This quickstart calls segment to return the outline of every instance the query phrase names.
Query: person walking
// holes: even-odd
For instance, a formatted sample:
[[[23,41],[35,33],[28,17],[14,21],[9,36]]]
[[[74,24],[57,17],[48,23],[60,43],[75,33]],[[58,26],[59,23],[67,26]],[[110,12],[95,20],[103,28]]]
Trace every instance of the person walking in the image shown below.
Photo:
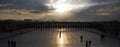
[[[86,41],[86,47],[88,47],[88,41]]]
[[[100,36],[101,40],[105,40],[105,35],[102,35]]]
[[[61,31],[59,34],[59,38],[61,38]]]
[[[12,41],[10,41],[11,45],[11,47],[14,47],[14,42]]]
[[[9,39],[8,42],[8,47],[11,47],[11,44]]]
[[[119,41],[119,47],[120,47],[120,39]]]
[[[88,43],[89,47],[91,47],[91,41],[92,40],[88,41]]]
[[[80,42],[83,42],[83,36],[81,34],[80,38]]]
[[[16,41],[13,42],[13,47],[16,47]]]

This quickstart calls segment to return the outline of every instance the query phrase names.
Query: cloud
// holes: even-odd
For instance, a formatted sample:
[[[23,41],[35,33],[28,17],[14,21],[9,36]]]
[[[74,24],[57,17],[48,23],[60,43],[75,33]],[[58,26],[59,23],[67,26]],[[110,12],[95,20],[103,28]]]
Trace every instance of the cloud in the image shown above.
[[[108,16],[111,15],[111,11],[109,10],[103,9],[99,9],[101,10],[97,10],[96,15],[104,16]]]
[[[73,14],[73,17],[69,17],[71,18],[68,17],[67,18],[65,19],[62,21],[66,20],[73,21],[71,20],[75,21],[73,20],[80,21],[99,21],[112,20],[117,19],[115,20],[120,20],[120,15],[119,17],[120,13],[120,4],[119,6],[120,2],[119,0],[86,0],[82,1],[84,0],[73,0],[75,1],[71,0],[71,3],[75,5],[80,5],[78,4],[86,3],[84,2],[88,3],[89,4],[96,4],[93,6],[91,6],[85,9],[79,10],[81,9],[74,10],[73,13],[70,14]],[[12,3],[14,8],[20,8],[31,9],[35,10],[33,9],[38,10],[42,10],[44,11],[48,8],[45,6],[46,2],[47,4],[49,0],[13,0]],[[49,18],[44,14],[32,14],[21,11],[18,12],[22,14],[8,14],[0,15],[0,19],[41,19],[45,20],[51,18],[52,19],[57,19],[55,20],[59,19],[51,16],[49,16]],[[6,3],[5,1],[7,0],[2,0],[1,2],[0,0],[0,4],[2,3]],[[56,1],[58,0],[54,0]],[[57,15],[56,17],[58,17]],[[87,1],[89,2],[87,2],[86,2]],[[68,18],[70,18],[68,19],[67,19]]]
[[[13,1],[11,0],[0,0],[0,4],[12,3],[11,2]]]
[[[107,8],[108,9],[104,8],[97,10],[96,15],[105,16],[111,16],[112,14],[116,14],[116,12],[120,11],[120,6],[115,6],[117,7]]]

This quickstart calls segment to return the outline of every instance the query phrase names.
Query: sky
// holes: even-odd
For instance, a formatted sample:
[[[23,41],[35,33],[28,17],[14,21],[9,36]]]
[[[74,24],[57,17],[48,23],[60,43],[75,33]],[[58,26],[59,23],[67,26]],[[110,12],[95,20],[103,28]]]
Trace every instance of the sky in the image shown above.
[[[0,20],[11,19],[18,19],[16,20],[25,19],[41,20],[49,20],[64,21],[112,21],[110,20],[114,21],[112,20],[120,21],[120,7],[119,3],[120,5],[120,0],[0,0],[0,10],[3,10],[1,11],[0,12]],[[14,10],[13,12],[13,10],[9,12],[4,12],[5,9],[1,9],[2,7],[5,8],[3,7],[7,8],[13,8],[11,9],[18,8],[22,8],[28,10],[26,9],[33,10],[40,10],[44,12],[38,14],[37,12],[37,14],[29,13],[28,11],[22,10],[16,11]],[[7,4],[10,4],[6,6],[8,7],[5,6],[5,4]]]

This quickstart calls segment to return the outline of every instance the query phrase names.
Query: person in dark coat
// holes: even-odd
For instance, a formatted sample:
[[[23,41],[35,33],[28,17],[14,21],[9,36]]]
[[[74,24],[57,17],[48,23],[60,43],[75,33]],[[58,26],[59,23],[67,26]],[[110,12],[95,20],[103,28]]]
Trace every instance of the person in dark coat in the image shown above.
[[[90,47],[91,45],[91,41],[88,42],[89,46]]]
[[[120,47],[120,39],[119,41],[119,47]]]
[[[10,40],[8,40],[8,47],[12,46],[11,45]]]
[[[59,38],[61,38],[61,31],[59,34]]]
[[[16,41],[13,42],[13,47],[16,47]]]
[[[88,41],[86,41],[86,47],[88,47]]]
[[[105,40],[105,35],[102,35],[100,36],[101,40]]]
[[[80,36],[80,42],[83,42],[83,36]]]
[[[11,47],[14,47],[14,42],[13,41],[9,42],[11,43]]]

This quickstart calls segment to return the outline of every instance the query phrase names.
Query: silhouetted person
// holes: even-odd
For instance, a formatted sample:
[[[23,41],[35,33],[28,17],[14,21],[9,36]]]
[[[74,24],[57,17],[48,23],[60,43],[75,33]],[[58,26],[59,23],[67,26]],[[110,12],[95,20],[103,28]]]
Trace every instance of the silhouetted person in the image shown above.
[[[60,31],[59,36],[61,39],[61,33]]]
[[[16,41],[13,42],[13,47],[16,47]]]
[[[88,47],[88,41],[86,41],[86,47]]]
[[[101,40],[105,40],[105,35],[102,35],[100,36]]]
[[[91,41],[88,41],[89,47],[91,46]]]
[[[119,47],[120,47],[120,39],[119,41]]]
[[[11,47],[11,44],[9,39],[8,42],[8,47]]]
[[[80,36],[80,42],[83,42],[83,36]]]
[[[106,31],[102,32],[106,34],[107,32]]]
[[[10,41],[11,45],[11,47],[14,47],[14,42],[12,41]]]

